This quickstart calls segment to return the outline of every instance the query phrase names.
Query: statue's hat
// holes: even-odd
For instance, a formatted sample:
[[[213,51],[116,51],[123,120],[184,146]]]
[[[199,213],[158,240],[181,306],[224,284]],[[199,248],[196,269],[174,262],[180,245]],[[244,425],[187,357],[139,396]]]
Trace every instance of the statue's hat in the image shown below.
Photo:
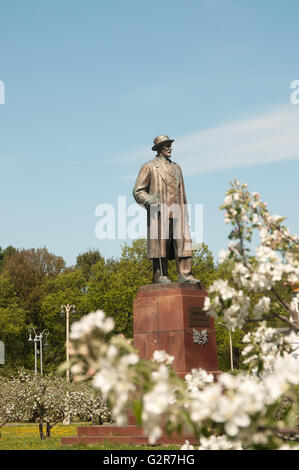
[[[157,149],[159,146],[168,142],[172,143],[174,140],[169,138],[167,135],[159,135],[153,140],[154,146],[152,148],[153,151],[157,150]]]

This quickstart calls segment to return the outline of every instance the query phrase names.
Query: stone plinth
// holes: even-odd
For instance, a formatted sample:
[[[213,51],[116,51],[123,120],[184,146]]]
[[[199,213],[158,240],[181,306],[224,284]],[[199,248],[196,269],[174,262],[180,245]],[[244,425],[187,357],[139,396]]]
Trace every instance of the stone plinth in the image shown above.
[[[61,442],[63,446],[80,444],[91,445],[102,444],[106,442],[121,444],[119,443],[135,445],[149,445],[149,437],[143,434],[143,429],[135,424],[131,425],[123,426],[108,425],[94,426],[77,427],[77,436],[71,437],[62,437]],[[197,442],[193,434],[184,433],[181,435],[174,433],[170,436],[164,431],[156,443],[156,445],[160,444],[173,445],[183,445],[187,439],[192,444],[196,444]]]
[[[182,377],[194,368],[202,368],[212,373],[218,373],[218,368],[216,338],[213,319],[202,311],[204,300],[208,293],[197,284],[179,283],[157,284],[142,286],[134,303],[134,345],[139,352],[140,356],[146,359],[151,359],[155,350],[163,350],[174,356],[173,369]],[[208,344],[201,345],[193,340],[200,337],[196,333],[202,334],[205,329],[207,333]]]

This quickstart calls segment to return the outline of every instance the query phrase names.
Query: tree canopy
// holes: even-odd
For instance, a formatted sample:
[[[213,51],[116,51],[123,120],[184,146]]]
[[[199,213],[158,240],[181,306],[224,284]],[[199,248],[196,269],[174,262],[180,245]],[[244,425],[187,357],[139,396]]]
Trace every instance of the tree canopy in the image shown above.
[[[0,274],[0,339],[4,341],[6,348],[6,364],[16,364],[30,368],[34,368],[34,349],[28,341],[28,329],[31,325],[39,332],[46,328],[49,332],[48,340],[49,346],[43,353],[44,371],[53,371],[65,358],[65,317],[60,315],[62,305],[71,304],[76,305],[76,314],[70,313],[70,322],[79,320],[81,316],[101,308],[115,320],[115,333],[122,333],[127,337],[133,337],[133,301],[142,285],[152,283],[152,267],[146,253],[146,240],[138,239],[129,244],[124,244],[119,259],[106,258],[97,250],[90,249],[78,255],[75,266],[67,267],[63,258],[49,252],[46,248],[30,249],[16,249],[10,246],[0,252],[0,264],[2,262],[2,270]],[[231,272],[227,262],[216,264],[207,245],[202,244],[195,248],[193,258],[193,271],[207,289],[216,278],[231,279]],[[218,341],[219,363],[222,370],[230,370],[230,356],[228,332],[216,322],[215,324]],[[240,353],[243,331],[238,331],[232,334],[236,367]],[[174,282],[178,279],[174,260],[169,263],[169,276]],[[1,365],[0,374],[6,368]]]

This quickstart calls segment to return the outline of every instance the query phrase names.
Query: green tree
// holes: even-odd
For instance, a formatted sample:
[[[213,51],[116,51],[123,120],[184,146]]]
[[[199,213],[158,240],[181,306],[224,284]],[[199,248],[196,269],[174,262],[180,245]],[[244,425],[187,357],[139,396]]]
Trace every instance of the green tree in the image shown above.
[[[98,250],[92,249],[78,255],[76,259],[76,267],[82,270],[84,275],[87,280],[90,278],[92,267],[93,266],[99,261],[104,259]]]
[[[214,261],[212,253],[206,244],[202,243],[198,247],[194,253],[192,261],[194,276],[200,279],[204,287],[208,288],[211,283],[216,279],[217,275],[217,270]]]
[[[14,288],[14,286],[10,279],[7,275],[2,274],[1,276],[0,274],[0,308],[5,308],[12,304],[12,303],[16,303],[18,302],[18,298]]]
[[[40,320],[39,316],[41,296],[41,286],[44,280],[54,278],[65,269],[65,263],[62,257],[51,254],[45,247],[36,249],[27,249],[17,250],[6,259],[3,266],[3,272],[10,280],[14,287],[14,290],[21,304],[27,312],[27,320],[38,326]]]
[[[42,297],[40,311],[40,319],[41,317],[40,327],[48,329],[49,333],[48,341],[49,343],[45,358],[45,364],[46,370],[51,370],[64,360],[65,356],[65,346],[66,334],[65,327],[66,323],[65,316],[60,315],[62,305],[72,304],[76,306],[76,314],[70,313],[70,323],[77,320],[83,315],[89,313],[89,306],[84,291],[87,281],[82,271],[78,269],[72,269],[74,270],[61,273],[56,278],[44,280],[41,287]]]
[[[0,339],[5,343],[5,357],[6,363],[24,365],[24,356],[26,352],[26,335],[27,333],[25,323],[25,311],[16,303],[11,303],[10,305],[4,308],[0,307]]]
[[[151,263],[146,254],[146,240],[142,239],[133,240],[132,246],[124,245],[122,249],[121,256],[118,261],[112,260],[101,260],[93,267],[90,280],[88,284],[89,289],[87,294],[90,310],[103,309],[107,315],[112,316],[115,322],[115,327],[116,331],[130,337],[133,332],[133,299],[136,297],[141,285],[152,283],[152,272]]]
[[[5,260],[6,259],[11,255],[15,253],[16,251],[16,250],[13,246],[9,245],[8,247],[3,250],[1,246],[0,249],[0,273],[2,272],[3,264]]]
[[[15,291],[12,283],[8,276],[1,274],[0,277],[0,339],[5,343],[5,361],[7,365],[15,363],[14,364],[24,365],[24,362],[27,350],[26,338],[26,327],[25,323],[26,313],[22,307]]]

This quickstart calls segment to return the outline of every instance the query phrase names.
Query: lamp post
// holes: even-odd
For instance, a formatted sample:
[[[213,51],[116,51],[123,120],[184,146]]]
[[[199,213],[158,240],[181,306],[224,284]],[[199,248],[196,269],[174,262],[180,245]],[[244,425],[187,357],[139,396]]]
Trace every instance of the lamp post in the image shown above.
[[[43,330],[43,332],[39,334],[40,348],[40,367],[41,375],[43,375],[43,336],[45,336],[45,342],[44,347],[47,347],[48,345],[48,341],[47,339],[49,334],[48,330]]]
[[[232,338],[230,329],[224,324],[221,322],[217,322],[217,323],[226,328],[229,332],[230,351],[230,358],[231,368],[232,372],[234,370],[233,365],[233,361],[232,344]]]
[[[49,345],[47,340],[49,333],[47,329],[43,330],[40,334],[37,334],[35,329],[33,327],[29,327],[28,329],[29,335],[28,341],[34,341],[35,366],[35,376],[37,373],[37,353],[38,355],[37,345],[38,341],[40,346],[39,350],[40,354],[40,372],[42,376],[43,374],[43,338],[45,335],[45,347]],[[31,334],[34,334],[34,338],[32,338]]]
[[[35,364],[35,376],[37,373],[37,336],[34,328],[33,327],[29,327],[31,328],[28,328],[29,336],[28,341],[34,341],[34,346]],[[32,339],[31,334],[32,333],[34,333],[34,339]]]
[[[61,313],[60,311],[61,316],[66,316],[66,358],[67,362],[66,379],[68,383],[70,381],[69,364],[68,366],[69,360],[69,321],[70,313],[75,314],[76,312],[75,307],[76,306],[71,304],[67,304],[65,305],[61,305]]]

